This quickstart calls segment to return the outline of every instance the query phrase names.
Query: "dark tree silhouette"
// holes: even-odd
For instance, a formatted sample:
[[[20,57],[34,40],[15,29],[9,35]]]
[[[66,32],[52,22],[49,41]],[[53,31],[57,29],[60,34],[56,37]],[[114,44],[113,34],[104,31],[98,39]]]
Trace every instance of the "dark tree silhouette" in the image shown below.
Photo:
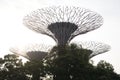
[[[90,57],[89,57],[92,53],[92,51],[90,50],[86,50],[88,49],[81,48],[74,44],[69,45],[71,46],[65,46],[64,48],[60,46],[57,46],[52,49],[51,54],[54,54],[54,57],[46,58],[48,59],[46,63],[47,63],[47,67],[49,68],[49,72],[51,72],[50,75],[52,74],[53,76],[53,80],[118,80],[120,79],[120,75],[116,74],[114,71],[114,69],[111,64],[108,63],[104,61],[99,62],[97,66],[93,66],[92,62],[91,64],[90,61]]]
[[[18,56],[11,54],[7,54],[9,55],[5,55],[3,59],[1,57],[0,62],[0,80],[28,80],[28,78],[25,73],[23,68],[23,64],[21,60],[21,59],[18,58]]]
[[[14,55],[5,55],[5,57],[4,58],[0,58],[0,80],[36,80],[45,80],[42,78],[47,78],[46,80],[66,80],[120,80],[120,75],[114,72],[114,69],[112,65],[104,61],[99,62],[96,67],[90,62],[91,58],[89,56],[93,53],[91,50],[85,49],[74,44],[70,44],[72,45],[60,46],[56,46],[52,48],[49,54],[50,56],[45,57],[44,60],[38,60],[40,61],[33,60],[27,61],[23,66],[23,64],[19,58]],[[51,79],[46,77],[51,77]]]
[[[76,36],[80,34],[83,34],[96,29],[100,27],[102,25],[103,21],[102,19],[103,19],[98,13],[91,11],[87,9],[76,7],[47,7],[49,8],[45,8],[39,9],[24,17],[24,21],[23,19],[25,25],[30,29],[39,33],[41,33],[47,35],[51,37],[56,41],[57,45],[63,45],[68,44],[71,40],[72,39]]]
[[[33,61],[29,61],[25,63],[24,68],[26,71],[25,70],[26,75],[32,76],[30,78],[30,80],[42,80],[42,77],[46,77],[44,76],[46,75],[45,68],[42,61],[38,61],[32,60]]]

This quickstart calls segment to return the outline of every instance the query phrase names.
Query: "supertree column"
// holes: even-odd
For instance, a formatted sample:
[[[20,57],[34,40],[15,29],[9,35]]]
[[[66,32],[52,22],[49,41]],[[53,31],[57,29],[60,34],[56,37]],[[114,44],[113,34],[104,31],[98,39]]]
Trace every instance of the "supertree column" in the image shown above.
[[[111,47],[108,45],[100,42],[88,41],[90,42],[85,41],[87,42],[79,42],[75,43],[77,42],[74,43],[77,44],[80,48],[87,49],[92,51],[92,55],[91,53],[89,57],[91,58],[95,56],[106,52],[110,50]]]
[[[22,56],[25,58],[26,58],[31,61],[32,60],[34,60],[39,61],[44,59],[48,54],[52,48],[53,47],[42,45],[38,44],[40,45],[36,44],[32,44],[30,45],[22,46],[22,48],[18,47],[14,47],[10,48],[10,51],[15,54]]]
[[[30,29],[39,33],[47,35],[51,37],[56,41],[57,45],[64,45],[69,43],[74,37],[78,35],[87,33],[88,32],[96,29],[100,27],[103,23],[103,19],[98,13],[91,11],[87,9],[76,7],[57,7],[53,6],[55,7],[51,7],[39,9],[35,11],[34,11],[26,16],[24,17],[23,21],[24,25],[28,27]]]

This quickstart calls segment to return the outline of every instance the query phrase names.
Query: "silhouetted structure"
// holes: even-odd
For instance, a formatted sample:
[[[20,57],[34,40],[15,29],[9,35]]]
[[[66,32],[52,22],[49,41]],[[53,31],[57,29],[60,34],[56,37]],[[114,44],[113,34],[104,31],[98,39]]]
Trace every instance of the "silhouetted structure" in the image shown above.
[[[55,40],[58,45],[63,45],[68,44],[71,40],[72,39],[76,36],[80,34],[84,34],[88,32],[96,29],[100,27],[103,23],[103,19],[100,15],[95,12],[91,11],[87,9],[76,7],[47,7],[49,8],[45,8],[39,9],[24,17],[24,21],[23,19],[25,26],[26,26],[30,29],[39,33],[41,33],[47,35],[51,37]]]
[[[31,45],[25,46],[27,47],[23,49],[23,50],[19,48],[20,49],[15,48],[11,48],[10,51],[16,54],[18,54],[30,60],[37,60],[38,61],[44,59],[46,57],[51,57],[55,55],[51,54],[49,56],[49,54],[52,49],[52,47],[42,46],[39,44],[35,45]],[[106,44],[98,42],[91,41],[89,42],[77,42],[77,46],[80,48],[92,51],[92,54],[90,54],[89,58],[91,58],[95,56],[106,52],[110,50],[110,46]]]
[[[24,17],[23,21],[25,26],[26,26],[30,29],[39,33],[47,35],[51,37],[56,41],[57,45],[57,46],[61,46],[64,47],[65,45],[69,45],[71,40],[76,36],[82,34],[84,34],[88,32],[96,29],[100,27],[103,23],[103,19],[100,15],[95,12],[91,11],[87,9],[76,7],[57,7],[53,6],[55,7],[51,7],[39,9],[31,13]],[[48,48],[44,48],[45,50],[43,50],[41,49],[41,45],[38,46],[40,47],[36,47],[40,50],[35,50],[36,46],[35,46],[30,49],[24,49],[23,52],[22,52],[18,50],[14,49],[10,50],[14,53],[20,54],[21,55],[25,57],[30,60],[42,60],[50,52],[46,49]],[[86,43],[76,43],[79,44],[84,48],[82,49],[87,49],[92,51],[92,55],[91,53],[90,57],[91,58],[99,54],[109,51],[110,47],[110,46],[107,45],[102,43],[88,42],[84,42]],[[51,50],[50,48],[49,50]],[[24,54],[21,54],[22,53]]]
[[[98,42],[90,41],[88,42],[78,42],[76,43],[80,48],[87,49],[92,51],[92,53],[89,57],[91,58],[95,56],[106,52],[110,50],[110,46],[106,44]]]
[[[11,48],[10,50],[11,52],[22,56],[28,59],[29,60],[37,60],[37,61],[41,60],[46,57],[49,52],[50,51],[52,47],[47,46],[43,45],[33,44],[35,45],[28,45],[24,47],[24,45],[22,49],[20,48],[14,47],[16,48]]]

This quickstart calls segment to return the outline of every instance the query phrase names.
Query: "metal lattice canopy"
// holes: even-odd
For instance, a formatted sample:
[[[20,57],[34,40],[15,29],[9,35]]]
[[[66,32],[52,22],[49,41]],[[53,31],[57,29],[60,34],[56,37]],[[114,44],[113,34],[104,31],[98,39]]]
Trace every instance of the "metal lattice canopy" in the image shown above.
[[[49,56],[50,51],[52,50],[53,46],[51,47],[52,46],[47,46],[39,44],[36,44],[32,45],[28,45],[21,48],[16,48],[18,47],[12,48],[9,50],[14,53],[22,56],[30,60],[39,60],[37,61],[42,60],[44,59],[44,58]],[[81,48],[89,50],[93,51],[92,52],[92,55],[91,53],[89,57],[91,58],[98,55],[106,52],[110,50],[110,46],[106,44],[98,42],[91,41],[87,42],[88,41],[84,42],[74,42],[75,45],[76,43],[78,47]]]
[[[72,38],[73,39],[76,36],[80,34],[83,34],[96,29],[100,27],[103,23],[103,19],[98,13],[91,11],[87,9],[76,7],[57,7],[53,6],[55,7],[51,7],[39,9],[35,11],[31,12],[31,13],[24,17],[23,21],[24,25],[28,27],[30,29],[39,33],[47,35],[51,37],[56,41],[57,45],[64,45],[70,42]]]
[[[90,58],[94,57],[95,56],[109,51],[111,47],[108,45],[100,42],[88,41],[90,42],[85,41],[87,42],[73,42],[76,44],[81,48],[91,50],[92,51],[92,55],[91,53]]]
[[[11,52],[17,54],[26,58],[29,60],[38,60],[36,61],[42,60],[47,56],[49,52],[52,48],[51,46],[40,45],[39,43],[39,45],[37,44],[32,45],[34,44],[30,45],[22,46],[22,48],[20,47],[14,47],[10,49]]]

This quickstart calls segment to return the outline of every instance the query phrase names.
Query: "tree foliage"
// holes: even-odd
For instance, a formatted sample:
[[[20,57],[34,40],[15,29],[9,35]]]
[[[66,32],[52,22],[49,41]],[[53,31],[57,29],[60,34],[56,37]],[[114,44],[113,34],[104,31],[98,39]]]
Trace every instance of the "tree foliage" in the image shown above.
[[[25,63],[24,68],[26,70],[26,74],[30,76],[31,76],[31,80],[41,80],[39,79],[45,76],[43,75],[47,74],[45,72],[45,68],[43,64],[43,62],[39,61],[29,61]]]
[[[100,61],[97,65],[98,66],[94,66],[91,62],[90,64],[90,60],[91,58],[89,57],[92,52],[91,50],[83,49],[81,46],[81,48],[75,45],[76,44],[71,44],[70,46],[66,45],[68,46],[58,46],[54,47],[52,51],[51,50],[51,54],[54,54],[54,57],[56,54],[56,57],[53,58],[48,60],[48,65],[50,69],[50,71],[53,76],[53,80],[119,80],[120,78],[120,76],[115,73],[112,65],[111,64],[104,61]]]
[[[82,49],[79,49],[76,45],[72,44],[71,46],[64,46],[64,47],[62,46],[54,47],[52,52],[51,55],[52,53],[56,54],[57,57],[54,58],[50,60],[48,60],[48,64],[50,67],[50,71],[54,76],[53,75],[54,79],[55,80],[77,80],[81,79],[79,77],[81,76],[82,78],[82,75],[87,68],[89,68],[94,67],[90,64],[89,63],[89,56],[92,52],[92,51],[80,48]]]
[[[0,58],[0,80],[43,80],[43,78],[47,78],[46,80],[82,80],[120,80],[120,75],[114,72],[114,69],[112,65],[111,64],[104,61],[100,61],[95,67],[92,63],[90,63],[91,58],[88,56],[93,52],[90,50],[84,49],[79,47],[74,44],[69,45],[55,46],[51,51],[47,57],[43,60],[39,61],[33,61],[35,60],[27,61],[27,62],[23,64],[22,60],[17,56],[12,54],[5,55],[4,58]],[[52,77],[51,79],[46,77]]]
[[[23,66],[22,60],[18,58],[18,56],[11,54],[7,54],[9,55],[5,55],[3,59],[1,57],[0,62],[0,80],[28,80],[28,79],[24,71]]]

